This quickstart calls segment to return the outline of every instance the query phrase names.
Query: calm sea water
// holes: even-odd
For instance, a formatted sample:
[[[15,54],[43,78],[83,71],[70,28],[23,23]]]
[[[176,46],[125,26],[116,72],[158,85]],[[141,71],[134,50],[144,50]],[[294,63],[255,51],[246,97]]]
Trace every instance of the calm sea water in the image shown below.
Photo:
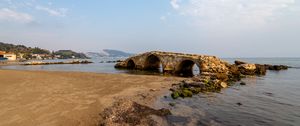
[[[242,80],[248,85],[242,86],[238,82],[234,85],[221,91],[221,93],[211,93],[195,95],[191,98],[189,98],[174,100],[170,97],[166,98],[161,98],[157,105],[160,107],[167,107],[172,109],[173,115],[168,117],[168,120],[171,125],[203,125],[248,126],[300,126],[300,69],[290,68],[292,69],[281,71],[268,71],[267,75],[260,77],[250,77]],[[285,64],[290,66],[299,67],[300,65],[300,58],[245,58],[240,60],[254,63]],[[176,103],[176,107],[171,107],[167,104],[172,103]],[[224,59],[231,62],[235,61],[233,59]],[[243,105],[238,105],[237,103],[241,103]]]
[[[267,76],[246,78],[242,80],[248,85],[240,86],[238,82],[234,85],[221,91],[221,93],[211,93],[195,95],[191,98],[173,100],[169,97],[160,99],[157,104],[157,107],[167,107],[173,110],[172,111],[173,115],[168,117],[168,122],[172,125],[225,125],[236,126],[240,125],[249,126],[300,126],[300,68],[300,58],[240,58],[239,60],[255,63],[268,64],[282,64],[297,67],[282,71],[268,71]],[[103,58],[101,59],[93,59],[93,64],[61,65],[26,66],[0,66],[0,69],[34,70],[59,71],[78,71],[85,72],[108,73],[119,73],[142,74],[154,74],[151,72],[147,72],[123,70],[116,70],[113,63],[100,63],[100,61],[107,61],[121,59],[119,58]],[[176,103],[176,107],[171,107],[167,105],[171,102]],[[226,58],[227,61],[232,62],[236,59]],[[196,68],[194,73],[198,72]],[[243,105],[238,105],[237,103],[241,103]]]

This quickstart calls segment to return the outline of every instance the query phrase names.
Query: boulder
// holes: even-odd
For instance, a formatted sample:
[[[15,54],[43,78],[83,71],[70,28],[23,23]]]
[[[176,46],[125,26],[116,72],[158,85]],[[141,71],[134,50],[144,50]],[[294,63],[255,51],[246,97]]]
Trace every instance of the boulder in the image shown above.
[[[228,75],[225,73],[216,73],[216,79],[220,80],[225,82],[229,80]]]
[[[233,81],[237,81],[241,80],[241,72],[239,70],[238,66],[234,64],[235,65],[230,65],[229,68],[229,75],[228,75],[230,80]]]
[[[241,82],[240,85],[246,85],[246,83],[245,82]]]
[[[255,75],[256,73],[256,65],[254,64],[243,64],[238,66],[239,70],[241,73],[241,74],[246,75]]]
[[[256,73],[258,75],[266,75],[266,69],[265,65],[255,64],[256,68],[255,74]]]
[[[236,60],[234,63],[235,63],[235,65],[249,64],[246,62]]]
[[[227,83],[223,82],[221,82],[220,85],[223,89],[224,88],[228,87]]]

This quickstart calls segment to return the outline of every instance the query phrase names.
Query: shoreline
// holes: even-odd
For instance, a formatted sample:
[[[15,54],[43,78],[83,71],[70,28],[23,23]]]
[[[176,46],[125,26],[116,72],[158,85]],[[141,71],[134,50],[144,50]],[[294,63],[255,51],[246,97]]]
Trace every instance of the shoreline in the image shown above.
[[[142,75],[114,74],[82,72],[73,72],[41,71],[9,70],[0,70],[0,93],[0,119],[0,125],[53,125],[95,125],[99,124],[101,119],[99,115],[103,110],[113,105],[116,101],[125,100],[133,101],[139,104],[154,108],[154,104],[158,97],[163,95],[167,92],[169,87],[174,83],[184,79],[185,78]]]

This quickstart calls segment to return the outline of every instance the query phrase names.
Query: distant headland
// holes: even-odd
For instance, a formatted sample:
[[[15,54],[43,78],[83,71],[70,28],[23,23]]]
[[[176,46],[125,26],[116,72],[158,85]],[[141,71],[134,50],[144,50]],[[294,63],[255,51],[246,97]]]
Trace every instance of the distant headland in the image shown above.
[[[103,57],[128,57],[134,55],[134,54],[112,49],[103,49],[102,51],[96,52],[89,52],[85,53],[81,52],[76,52],[72,50],[65,50],[67,49],[55,51],[51,51],[47,49],[43,49],[38,47],[28,47],[24,45],[17,45],[1,42],[0,43],[0,60],[9,60],[13,61],[18,60],[37,60],[58,59],[85,59]]]
[[[65,50],[51,51],[37,47],[28,47],[24,45],[17,45],[0,42],[0,58],[9,60],[25,60],[36,59],[40,60],[47,59],[85,59],[89,58],[83,53],[79,53],[71,50]]]

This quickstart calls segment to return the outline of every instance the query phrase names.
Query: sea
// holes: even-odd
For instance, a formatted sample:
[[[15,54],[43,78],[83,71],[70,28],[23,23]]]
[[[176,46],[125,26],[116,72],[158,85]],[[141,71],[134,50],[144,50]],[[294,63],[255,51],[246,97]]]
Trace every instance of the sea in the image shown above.
[[[191,98],[182,98],[174,100],[170,97],[170,93],[165,94],[166,97],[161,96],[155,105],[157,107],[163,107],[171,109],[172,115],[167,117],[168,124],[176,126],[195,126],[248,126],[300,126],[300,58],[222,58],[232,64],[235,60],[245,61],[250,63],[269,64],[279,64],[291,66],[288,70],[276,71],[267,71],[267,76],[252,77],[248,77],[241,80],[247,84],[242,86],[239,82],[225,89],[218,93],[207,93],[195,95]],[[4,66],[0,66],[0,69],[29,70],[56,71],[71,71],[84,72],[107,73],[112,73],[139,74],[137,75],[143,74],[159,76],[163,76],[163,74],[159,72],[146,72],[134,70],[120,70],[114,68],[114,63],[104,63],[107,61],[113,61],[127,58],[125,57],[120,58],[103,57],[105,58],[91,59],[94,63],[90,64],[74,64],[52,65],[22,66],[23,65]],[[170,106],[169,103],[175,103],[175,106]],[[198,72],[196,67],[194,73]],[[66,61],[64,60],[54,60],[57,61]]]

